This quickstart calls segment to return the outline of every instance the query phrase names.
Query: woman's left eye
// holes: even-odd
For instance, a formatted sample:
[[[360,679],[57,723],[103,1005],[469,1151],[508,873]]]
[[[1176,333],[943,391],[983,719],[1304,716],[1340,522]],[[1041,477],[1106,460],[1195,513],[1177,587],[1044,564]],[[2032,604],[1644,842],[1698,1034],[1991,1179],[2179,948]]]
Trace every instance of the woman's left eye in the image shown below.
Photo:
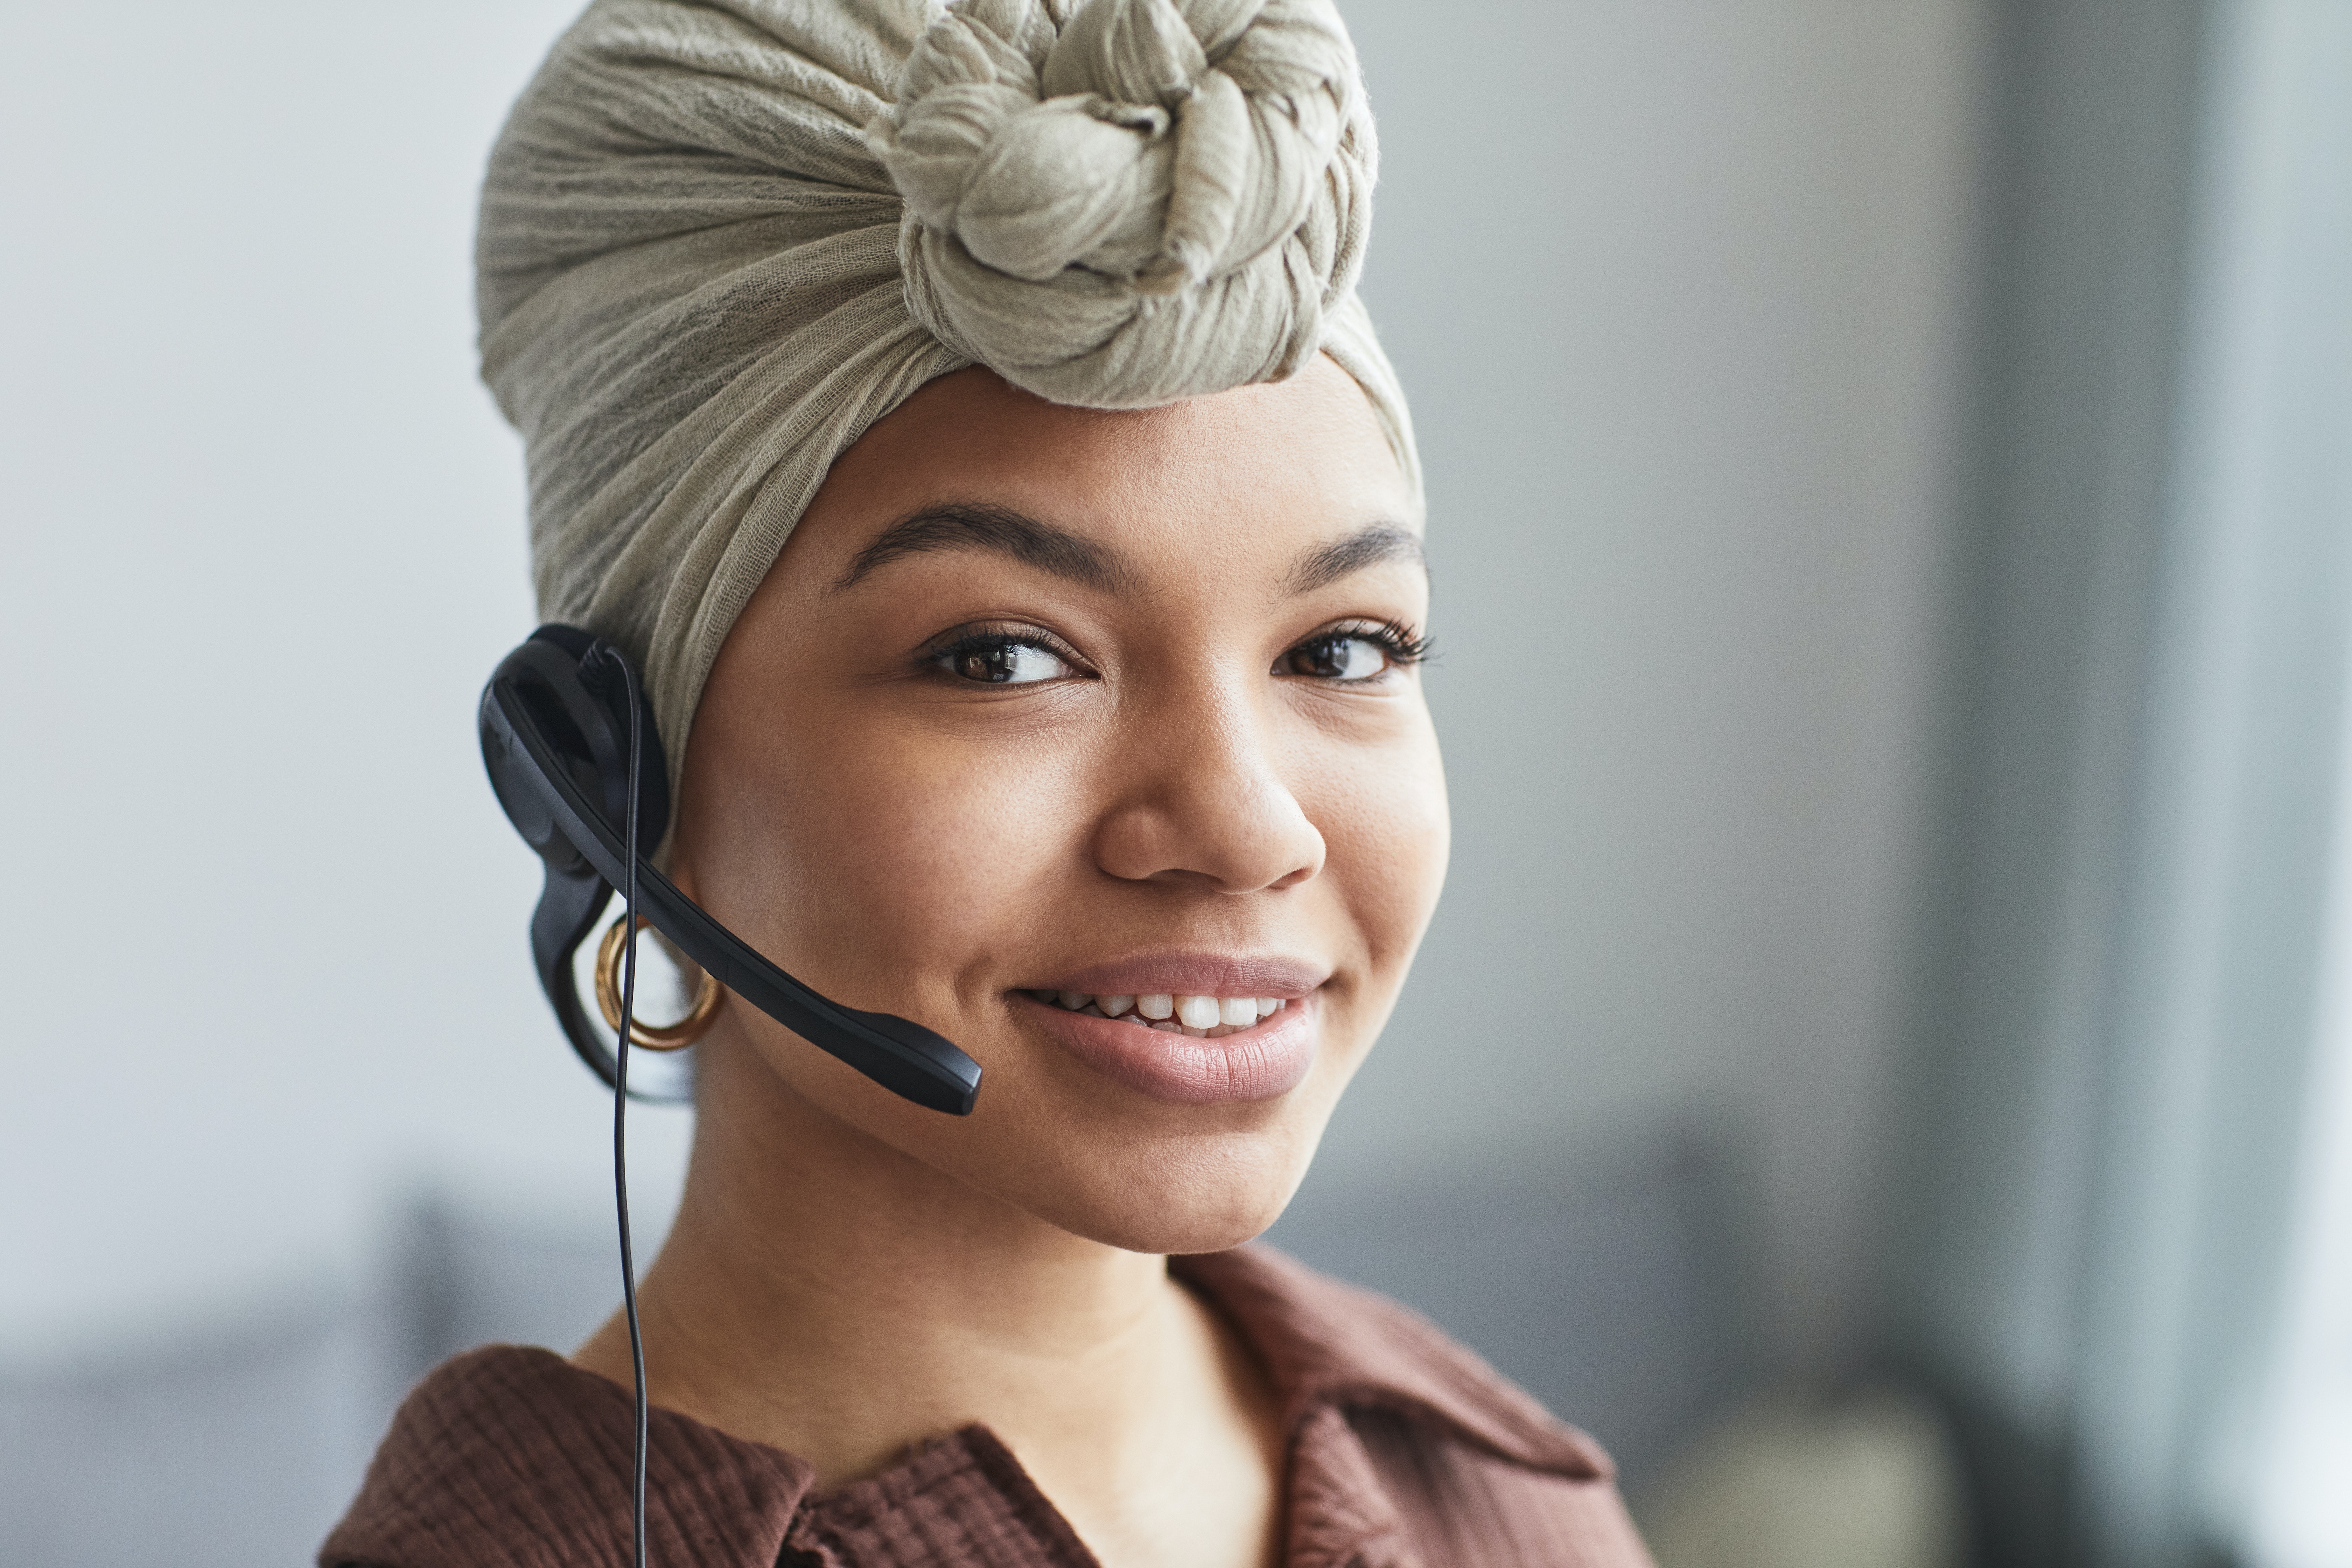
[[[1054,651],[1041,645],[1004,637],[961,643],[942,652],[938,658],[939,666],[961,679],[990,684],[1026,684],[1059,679],[1074,673],[1070,666]]]
[[[1386,672],[1392,660],[1391,650],[1371,637],[1354,634],[1331,634],[1314,638],[1289,650],[1277,664],[1277,673],[1342,681],[1366,681]]]

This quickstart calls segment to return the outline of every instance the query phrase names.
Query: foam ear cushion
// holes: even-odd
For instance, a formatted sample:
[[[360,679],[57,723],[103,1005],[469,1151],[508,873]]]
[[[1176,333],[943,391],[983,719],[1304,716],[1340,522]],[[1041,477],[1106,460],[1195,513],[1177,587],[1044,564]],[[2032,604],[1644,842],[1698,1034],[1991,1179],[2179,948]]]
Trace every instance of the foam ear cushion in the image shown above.
[[[603,802],[608,820],[617,828],[626,821],[629,725],[626,709],[628,685],[612,665],[612,645],[578,627],[551,624],[539,627],[509,660],[529,673],[520,689],[545,722],[542,733],[574,766],[574,777],[583,790]],[[640,715],[636,729],[639,774],[638,850],[650,856],[659,845],[667,826],[670,800],[666,758],[649,700],[639,682]]]

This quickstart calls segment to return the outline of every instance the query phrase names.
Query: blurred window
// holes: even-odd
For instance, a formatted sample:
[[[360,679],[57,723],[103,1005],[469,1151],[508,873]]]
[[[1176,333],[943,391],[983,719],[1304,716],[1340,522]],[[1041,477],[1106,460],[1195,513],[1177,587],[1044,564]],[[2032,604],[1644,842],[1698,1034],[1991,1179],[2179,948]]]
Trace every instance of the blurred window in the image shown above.
[[[2252,1501],[2250,1553],[2252,1568],[2339,1568],[2352,1562],[2352,1505],[2347,1502],[2346,1477],[2352,1477],[2352,754],[2347,754],[2336,850],[2326,993],[2286,1279],[2280,1337],[2269,1377]]]

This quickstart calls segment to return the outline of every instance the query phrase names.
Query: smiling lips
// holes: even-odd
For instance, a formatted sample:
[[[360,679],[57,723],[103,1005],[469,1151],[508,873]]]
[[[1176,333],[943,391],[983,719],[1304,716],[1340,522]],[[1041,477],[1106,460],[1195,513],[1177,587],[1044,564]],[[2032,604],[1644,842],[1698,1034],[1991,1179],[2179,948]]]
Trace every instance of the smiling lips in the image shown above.
[[[1246,1029],[1280,1011],[1286,1004],[1279,997],[1195,995],[1190,994],[1095,995],[1078,991],[1040,991],[1031,993],[1037,1000],[1056,1005],[1065,1010],[1108,1019],[1124,1019],[1132,1024],[1196,1038],[1217,1038]]]
[[[1312,988],[1296,998],[1179,993],[1124,994],[1031,989],[1013,994],[1052,1039],[1093,1070],[1158,1100],[1190,1106],[1265,1100],[1285,1094],[1303,1081],[1313,1067],[1319,1031]]]

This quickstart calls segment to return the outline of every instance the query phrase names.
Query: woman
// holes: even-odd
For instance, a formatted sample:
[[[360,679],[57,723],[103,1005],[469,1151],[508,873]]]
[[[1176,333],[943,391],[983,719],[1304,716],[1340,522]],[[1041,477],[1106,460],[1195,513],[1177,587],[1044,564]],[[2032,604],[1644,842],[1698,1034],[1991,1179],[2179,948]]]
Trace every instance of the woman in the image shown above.
[[[723,1002],[697,1047],[698,1128],[681,1213],[639,1292],[651,1402],[651,1554],[664,1563],[1643,1564],[1598,1450],[1411,1314],[1243,1245],[1276,1218],[1394,1000],[1443,879],[1447,832],[1442,773],[1417,675],[1427,608],[1418,475],[1402,396],[1354,297],[1375,154],[1354,57],[1327,0],[601,1],[563,40],[510,121],[489,172],[482,244],[485,374],[529,442],[541,607],[612,637],[643,662],[678,802],[667,867],[710,913],[830,997],[925,1023],[985,1066],[974,1114],[949,1118],[899,1100],[749,1006]],[[618,1319],[570,1357],[497,1346],[443,1366],[408,1401],[322,1564],[590,1563],[628,1560],[632,1357]]]

